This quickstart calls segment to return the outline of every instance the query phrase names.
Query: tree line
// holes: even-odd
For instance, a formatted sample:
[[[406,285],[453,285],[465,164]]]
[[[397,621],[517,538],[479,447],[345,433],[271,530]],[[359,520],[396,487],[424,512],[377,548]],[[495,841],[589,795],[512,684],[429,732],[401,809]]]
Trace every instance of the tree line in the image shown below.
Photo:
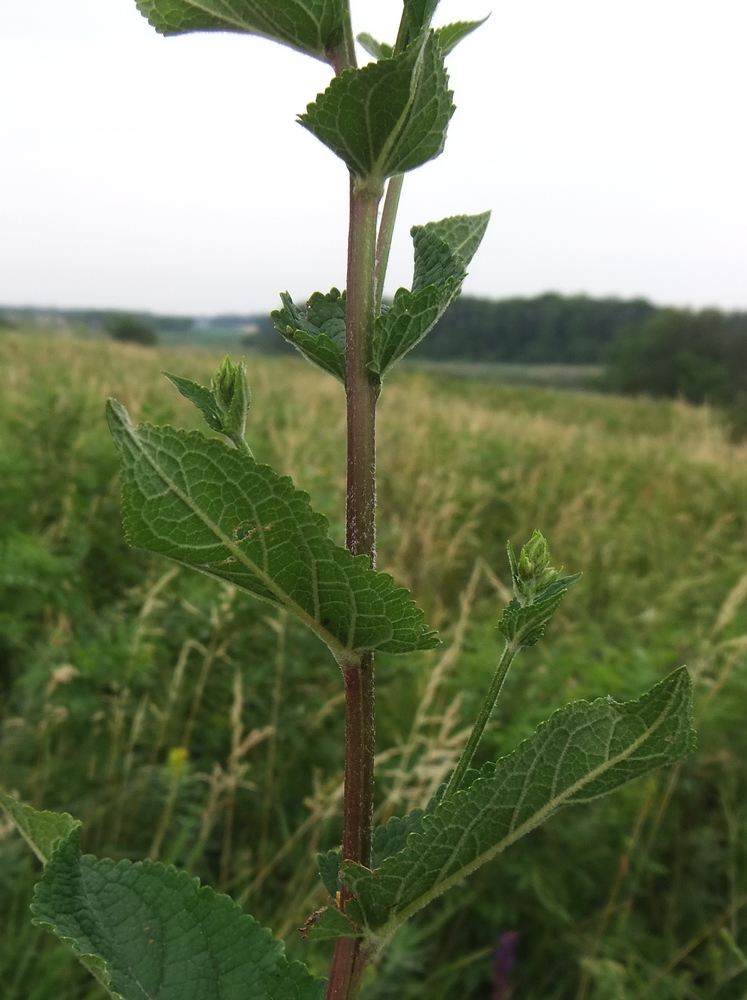
[[[431,332],[412,352],[412,359],[533,364],[596,364],[606,368],[598,387],[612,392],[683,398],[694,403],[709,402],[747,415],[747,313],[729,313],[713,309],[697,311],[659,307],[643,299],[596,298],[548,293],[535,297],[494,300],[465,296],[455,302]],[[198,332],[195,318],[95,310],[51,310],[47,313],[68,323],[77,323],[119,339],[153,343],[161,333],[172,338]],[[200,331],[255,329],[243,339],[244,346],[272,353],[293,352],[293,347],[275,332],[269,315],[225,315],[199,320]],[[5,311],[6,323],[34,310]]]

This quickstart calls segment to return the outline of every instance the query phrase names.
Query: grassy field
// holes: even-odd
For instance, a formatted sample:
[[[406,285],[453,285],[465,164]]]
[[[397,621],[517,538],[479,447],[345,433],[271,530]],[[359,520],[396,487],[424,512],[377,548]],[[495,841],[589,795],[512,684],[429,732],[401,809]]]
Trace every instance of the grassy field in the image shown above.
[[[513,997],[529,1000],[744,1000],[747,995],[747,675],[747,446],[732,444],[715,413],[674,403],[624,399],[404,371],[383,390],[379,438],[379,564],[412,590],[445,641],[434,653],[378,659],[380,817],[422,805],[452,767],[501,649],[494,627],[507,598],[506,539],[519,546],[537,526],[548,536],[556,564],[583,574],[541,644],[525,652],[508,682],[483,754],[495,756],[512,749],[548,713],[575,698],[636,696],[674,667],[688,662],[696,679],[699,750],[685,765],[633,784],[605,801],[563,812],[403,929],[385,958],[365,1000],[496,1000],[491,987],[492,953],[504,933],[519,933]],[[338,843],[343,719],[340,672],[317,641],[287,617],[204,578],[127,548],[120,527],[116,458],[103,421],[103,400],[114,394],[139,418],[198,427],[198,416],[158,373],[164,369],[205,381],[219,358],[206,352],[152,350],[103,342],[2,333],[0,345],[0,784],[40,807],[69,810],[84,821],[86,850],[119,858],[149,855],[181,866],[235,897],[321,973],[330,949],[301,942],[295,930],[322,901],[312,855]],[[342,388],[301,361],[248,358],[254,401],[247,434],[256,456],[293,476],[343,539],[344,410]],[[54,939],[28,925],[28,908],[38,868],[14,833],[0,827],[0,996],[5,1000],[101,1000],[103,995]]]
[[[576,390],[593,389],[605,368],[601,365],[555,364],[534,364],[458,361],[421,360],[417,359],[404,362],[407,368],[413,370],[451,378],[468,379],[476,379],[514,385],[538,386],[547,388]]]

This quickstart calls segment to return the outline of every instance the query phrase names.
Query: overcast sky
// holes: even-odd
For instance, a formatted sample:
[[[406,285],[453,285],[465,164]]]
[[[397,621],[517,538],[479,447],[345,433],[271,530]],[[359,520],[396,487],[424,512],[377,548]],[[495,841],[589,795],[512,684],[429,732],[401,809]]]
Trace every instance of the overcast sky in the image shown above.
[[[224,33],[162,38],[140,17],[133,0],[0,0],[0,304],[108,307],[190,314],[266,311],[277,306],[277,292],[287,289],[297,298],[344,283],[347,192],[345,167],[294,120],[330,79],[325,65],[261,39]],[[442,0],[435,23],[493,15],[448,58],[457,109],[443,156],[407,176],[390,272],[389,291],[411,280],[410,226],[450,215],[494,210],[490,228],[465,285],[465,293],[496,298],[548,291],[646,297],[658,303],[747,309],[747,3],[743,0]],[[354,28],[392,41],[401,8],[400,0],[353,0]]]

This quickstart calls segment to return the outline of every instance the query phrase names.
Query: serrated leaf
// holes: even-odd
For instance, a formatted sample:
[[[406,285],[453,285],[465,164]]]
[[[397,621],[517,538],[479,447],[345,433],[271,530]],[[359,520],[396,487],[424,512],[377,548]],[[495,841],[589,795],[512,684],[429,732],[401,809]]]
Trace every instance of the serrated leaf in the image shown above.
[[[290,342],[313,364],[332,375],[345,384],[345,338],[346,330],[345,293],[333,288],[327,295],[317,292],[312,295],[303,311],[298,307],[287,293],[281,294],[283,308],[271,313],[276,330]]]
[[[367,53],[371,55],[376,59],[388,59],[392,57],[393,53],[393,47],[389,44],[380,42],[368,33],[364,32],[357,35],[357,40]]]
[[[475,216],[457,216],[411,229],[415,251],[415,262],[412,292],[402,288],[396,292],[390,309],[376,319],[372,348],[371,371],[381,377],[431,330],[460,292],[467,266],[477,249],[486,229],[490,216],[490,212]]]
[[[32,910],[34,923],[55,933],[88,965],[113,996],[125,1000],[291,1000],[323,1000],[326,983],[314,978],[300,962],[288,963],[281,943],[272,939],[271,932],[245,913],[227,896],[219,895],[184,872],[153,862],[114,861],[81,855],[77,830],[55,853],[36,889]]]
[[[374,649],[395,653],[432,648],[439,640],[423,626],[423,615],[405,590],[395,588],[392,577],[372,570],[367,556],[356,557],[329,538],[327,520],[312,510],[307,494],[297,491],[290,480],[217,439],[209,440],[199,433],[143,424],[135,429],[122,405],[111,399],[106,413],[120,455],[123,483],[123,514],[126,534],[131,544],[161,554],[215,578],[229,582],[266,601],[291,610],[328,645],[340,663],[348,660],[351,653]]]
[[[447,55],[455,48],[457,44],[487,21],[487,17],[477,21],[456,22],[436,29],[443,54]]]
[[[414,37],[425,28],[428,28],[440,0],[404,0],[410,36]]]
[[[342,879],[355,895],[369,928],[386,939],[405,919],[541,823],[564,805],[592,800],[661,765],[679,761],[694,748],[690,680],[684,667],[668,676],[639,700],[621,704],[609,699],[574,703],[555,713],[512,753],[483,769],[477,779],[439,805],[431,816],[423,818],[422,834],[410,838],[404,850],[382,863],[376,873],[347,861],[342,864]]]
[[[449,280],[457,295],[466,274],[464,262],[450,247],[447,242],[427,227],[415,227],[411,230],[415,252],[415,261],[412,290],[415,294],[427,287],[434,286],[440,289],[445,288]]]
[[[332,905],[313,914],[301,929],[303,936],[313,940],[333,940],[339,938],[356,938],[361,936],[360,930],[355,928],[345,914],[341,912],[337,906]]]
[[[449,276],[461,281],[485,234],[491,215],[490,211],[473,216],[463,215],[450,217],[421,226],[416,226],[411,229],[415,251],[415,267],[413,283],[413,292],[428,284],[444,282]],[[444,245],[454,260],[450,260],[443,250]]]
[[[216,431],[221,432],[223,428],[223,421],[221,415],[216,406],[213,392],[208,388],[186,378],[163,371],[163,375],[171,381],[181,394],[201,411],[209,427]]]
[[[331,850],[325,853],[317,853],[317,866],[321,880],[330,896],[335,897],[339,889],[339,880],[340,854],[338,850]]]
[[[573,576],[560,578],[544,591],[537,595],[531,603],[523,605],[515,598],[511,600],[505,609],[497,628],[507,640],[518,646],[533,646],[543,637],[545,629],[565,596],[569,586],[579,579],[580,573]]]
[[[381,378],[387,371],[422,339],[436,323],[457,295],[455,282],[451,282],[441,290],[435,286],[429,286],[416,294],[402,288],[397,290],[390,309],[376,319],[372,349],[372,359],[369,365],[370,370]]]
[[[385,825],[376,827],[373,832],[372,845],[372,868],[377,869],[385,859],[399,853],[406,845],[408,837],[413,833],[420,833],[422,829],[423,819],[426,815],[432,814],[440,800],[443,789],[433,797],[425,808],[416,808],[403,817],[392,817]]]
[[[411,170],[439,155],[443,148],[448,124],[454,109],[443,58],[436,35],[431,31],[397,56],[371,63],[359,69],[350,69],[337,76],[299,119],[301,124],[344,160],[352,173],[359,181],[368,181],[376,187],[382,186],[387,177]]]
[[[47,863],[61,843],[70,837],[73,832],[81,827],[81,823],[66,813],[39,811],[0,791],[0,804],[21,835],[43,864]]]
[[[165,35],[171,35],[197,31],[224,31],[254,34],[279,42],[324,61],[329,61],[329,52],[339,43],[344,33],[345,0],[229,0],[136,0],[137,7],[157,31]]]

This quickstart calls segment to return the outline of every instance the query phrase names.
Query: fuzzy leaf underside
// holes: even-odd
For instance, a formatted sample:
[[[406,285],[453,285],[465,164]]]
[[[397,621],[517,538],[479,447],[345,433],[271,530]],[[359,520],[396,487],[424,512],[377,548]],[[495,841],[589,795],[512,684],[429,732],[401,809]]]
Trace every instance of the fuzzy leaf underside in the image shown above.
[[[448,125],[454,109],[446,72],[437,36],[432,31],[399,55],[344,72],[335,78],[299,118],[300,123],[343,160],[356,178],[382,184],[388,176],[412,170],[438,155],[443,149]]]
[[[327,62],[328,52],[338,44],[343,34],[345,0],[229,0],[136,0],[137,7],[159,33],[169,35],[198,31],[228,31],[258,35],[286,45]]]
[[[42,863],[47,863],[59,845],[71,835],[82,824],[66,813],[39,811],[0,791],[0,806],[6,813],[24,839]]]
[[[313,364],[332,375],[344,384],[345,380],[345,293],[335,288],[325,295],[316,291],[307,302],[305,311],[298,307],[287,293],[281,295],[283,308],[270,314],[276,330],[299,350]]]
[[[405,850],[383,862],[375,873],[350,862],[342,862],[342,879],[355,895],[368,927],[386,937],[399,923],[549,817],[563,805],[590,801],[661,765],[679,761],[695,747],[691,719],[691,684],[685,668],[675,671],[638,700],[620,704],[610,699],[574,703],[556,712],[511,754],[483,768],[478,778],[437,807],[433,814],[423,819],[422,834],[410,836]]]
[[[123,482],[123,516],[127,541],[244,589],[256,597],[291,610],[324,640],[339,660],[350,653],[376,649],[395,654],[434,647],[439,640],[422,625],[423,615],[405,590],[395,588],[392,577],[372,570],[367,556],[355,557],[328,537],[327,519],[311,510],[307,494],[296,490],[290,480],[219,440],[206,439],[203,434],[144,424],[134,428],[123,406],[110,399],[107,412],[110,427],[119,452]]]
[[[231,900],[172,867],[148,861],[134,863],[81,856],[77,829],[56,851],[37,886],[32,907],[33,923],[53,932],[69,946],[114,997],[123,1000],[323,1000],[326,982],[313,978],[304,965],[286,960],[282,943]]]
[[[461,22],[452,23],[436,29],[443,54],[448,55],[460,42],[487,21],[487,17],[477,21]]]
[[[402,288],[397,290],[390,308],[375,320],[370,369],[381,378],[399,360],[425,337],[459,294],[466,270],[484,235],[490,216],[489,212],[474,216],[457,216],[411,229],[415,254],[413,286],[411,291]]]

